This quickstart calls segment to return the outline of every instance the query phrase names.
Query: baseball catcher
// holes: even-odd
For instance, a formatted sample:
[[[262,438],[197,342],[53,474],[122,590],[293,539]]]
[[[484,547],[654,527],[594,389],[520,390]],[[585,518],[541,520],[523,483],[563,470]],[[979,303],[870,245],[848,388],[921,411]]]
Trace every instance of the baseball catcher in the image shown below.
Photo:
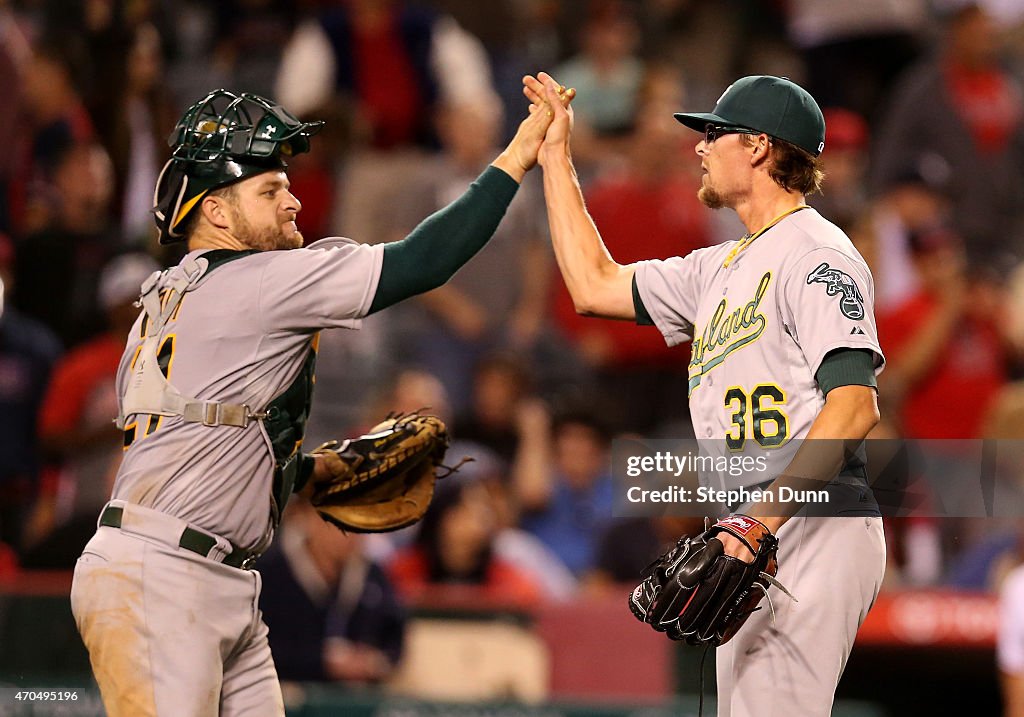
[[[216,714],[285,717],[284,701],[259,604],[262,581],[252,570],[271,542],[291,494],[306,490],[325,518],[351,531],[389,531],[417,521],[427,508],[447,442],[445,427],[436,417],[417,415],[393,416],[364,436],[306,453],[301,448],[312,403],[320,331],[359,329],[364,318],[443,284],[488,242],[536,157],[553,113],[544,101],[532,105],[508,146],[458,198],[420,223],[403,239],[373,245],[338,236],[307,242],[298,227],[300,204],[287,173],[287,160],[307,151],[322,122],[303,122],[270,99],[215,89],[189,107],[170,135],[171,154],[156,184],[153,211],[160,242],[188,246],[181,263],[150,276],[139,290],[142,311],[126,341],[117,376],[118,426],[124,433],[124,451],[111,496],[76,567],[70,604],[109,717],[205,717]]]
[[[312,455],[323,459],[327,477],[313,482],[310,500],[324,519],[349,532],[383,532],[397,530],[415,523],[425,514],[433,495],[434,485],[449,442],[446,425],[436,416],[412,413],[391,416],[360,437],[342,442],[331,441],[314,450]]]
[[[675,640],[684,641],[691,645],[718,646],[729,641],[752,613],[760,608],[758,604],[771,584],[790,594],[776,581],[778,540],[764,524],[745,515],[736,514],[722,519],[695,537],[684,536],[644,571],[643,580],[630,595],[629,606],[635,617]],[[724,554],[722,542],[716,537],[723,533],[732,534],[745,545],[753,557],[749,562]]]

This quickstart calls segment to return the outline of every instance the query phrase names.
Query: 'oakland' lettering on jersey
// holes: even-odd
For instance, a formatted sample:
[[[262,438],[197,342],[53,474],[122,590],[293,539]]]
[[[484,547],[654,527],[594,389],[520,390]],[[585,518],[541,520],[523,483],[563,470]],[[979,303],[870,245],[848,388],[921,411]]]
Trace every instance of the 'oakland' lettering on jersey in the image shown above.
[[[735,310],[726,319],[727,299],[722,299],[700,337],[694,338],[691,351],[691,360],[689,366],[689,388],[690,392],[700,384],[702,375],[719,365],[732,352],[755,341],[765,329],[766,319],[759,309],[771,281],[772,275],[770,271],[762,276],[752,299],[744,306]],[[717,347],[725,347],[719,352],[714,352]],[[706,357],[709,352],[714,355]]]

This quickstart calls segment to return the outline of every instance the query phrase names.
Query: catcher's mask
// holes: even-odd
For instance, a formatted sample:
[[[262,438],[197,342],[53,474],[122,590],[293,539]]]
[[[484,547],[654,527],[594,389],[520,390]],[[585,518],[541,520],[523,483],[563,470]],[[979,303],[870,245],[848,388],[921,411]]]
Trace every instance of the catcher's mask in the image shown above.
[[[257,95],[245,93],[238,95],[222,88],[211,92],[188,108],[168,138],[168,145],[173,148],[172,155],[160,173],[155,190],[153,211],[161,245],[185,240],[183,229],[186,219],[209,191],[263,172],[286,168],[285,157],[309,151],[311,137],[321,129],[323,122],[302,122],[281,107]]]

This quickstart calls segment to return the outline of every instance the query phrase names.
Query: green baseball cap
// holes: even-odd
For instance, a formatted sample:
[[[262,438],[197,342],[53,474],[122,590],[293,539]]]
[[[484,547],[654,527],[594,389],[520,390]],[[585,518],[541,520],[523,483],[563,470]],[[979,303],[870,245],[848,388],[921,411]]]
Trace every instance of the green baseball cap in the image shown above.
[[[787,78],[760,75],[743,77],[730,85],[722,95],[711,113],[677,113],[673,116],[684,125],[702,133],[707,124],[751,129],[791,143],[818,157],[824,148],[825,122],[821,109],[808,92]]]

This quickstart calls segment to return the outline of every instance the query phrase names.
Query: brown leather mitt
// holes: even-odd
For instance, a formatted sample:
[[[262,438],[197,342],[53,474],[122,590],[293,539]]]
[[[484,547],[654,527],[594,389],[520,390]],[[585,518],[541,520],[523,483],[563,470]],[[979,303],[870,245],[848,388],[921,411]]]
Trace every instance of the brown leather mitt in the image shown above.
[[[428,508],[449,441],[446,425],[437,416],[413,413],[389,417],[359,438],[328,442],[313,451],[311,455],[323,457],[331,477],[314,482],[310,501],[323,518],[349,532],[387,532],[406,527],[420,520]]]

